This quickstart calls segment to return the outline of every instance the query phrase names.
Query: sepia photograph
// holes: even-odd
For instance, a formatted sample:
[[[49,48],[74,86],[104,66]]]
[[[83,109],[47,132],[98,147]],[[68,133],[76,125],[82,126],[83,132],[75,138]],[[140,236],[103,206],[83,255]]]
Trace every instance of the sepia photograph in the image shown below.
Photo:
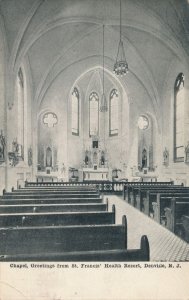
[[[189,300],[188,280],[189,274],[189,0],[0,0],[0,293],[0,300],[81,300]]]

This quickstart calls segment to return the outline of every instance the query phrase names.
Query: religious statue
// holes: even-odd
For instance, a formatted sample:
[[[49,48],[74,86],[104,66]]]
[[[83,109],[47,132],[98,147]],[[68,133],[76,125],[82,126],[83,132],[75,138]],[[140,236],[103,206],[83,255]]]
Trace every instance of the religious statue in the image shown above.
[[[66,168],[63,162],[62,164],[61,171],[61,175],[65,176]]]
[[[102,150],[101,157],[101,165],[104,166],[105,164],[105,159],[104,152]]]
[[[166,166],[168,166],[169,162],[169,152],[165,146],[165,148],[163,152],[163,164]]]
[[[89,162],[88,150],[87,152],[86,150],[85,158],[84,162],[85,160],[85,165],[88,166]]]
[[[143,149],[142,154],[142,169],[147,167],[147,153],[146,149]]]
[[[46,152],[46,167],[52,167],[52,151],[50,147],[47,147]]]

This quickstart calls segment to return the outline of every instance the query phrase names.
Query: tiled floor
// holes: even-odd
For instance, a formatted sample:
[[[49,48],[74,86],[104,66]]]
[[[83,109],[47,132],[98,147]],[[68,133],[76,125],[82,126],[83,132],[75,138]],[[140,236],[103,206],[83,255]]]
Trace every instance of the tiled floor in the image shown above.
[[[122,216],[126,215],[127,219],[128,229],[128,248],[139,248],[140,243],[140,239],[142,235],[147,235],[149,240],[150,248],[150,261],[189,261],[189,244],[185,242],[181,239],[165,228],[157,223],[153,220],[142,213],[124,201],[123,201],[121,197],[113,196],[104,196],[109,199],[109,211],[114,203],[116,207],[116,223],[122,223]]]

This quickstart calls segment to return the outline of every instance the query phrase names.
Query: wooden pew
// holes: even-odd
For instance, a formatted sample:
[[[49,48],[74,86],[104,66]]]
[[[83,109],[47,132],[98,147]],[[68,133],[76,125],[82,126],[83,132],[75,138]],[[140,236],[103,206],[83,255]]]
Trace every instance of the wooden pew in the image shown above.
[[[42,195],[40,194],[44,195],[51,194],[55,195],[60,194],[64,195],[71,194],[78,195],[83,194],[98,195],[99,197],[99,193],[98,192],[94,190],[88,191],[73,191],[65,190],[67,191],[58,190],[54,190],[50,189],[52,190],[47,190],[41,191],[43,190],[27,191],[21,191],[21,192],[18,190],[14,191],[11,193],[6,193],[3,195],[12,195],[10,194],[17,195]]]
[[[149,244],[147,236],[142,236],[139,249],[126,250],[126,249],[105,250],[87,251],[70,252],[52,253],[47,253],[49,254],[43,253],[34,254],[8,255],[3,255],[0,257],[0,261],[12,261],[10,262],[19,261],[36,261],[34,262],[43,261],[48,261],[52,262],[56,261],[60,262],[65,261],[71,262],[75,261],[75,262],[79,261],[84,262],[92,262],[96,261],[103,262],[123,262],[130,261],[134,262],[139,261],[150,261],[150,253]]]
[[[48,254],[53,253],[57,253],[81,251],[115,250],[118,249],[122,250],[127,248],[127,223],[126,216],[123,216],[121,225],[94,225],[66,226],[56,226],[30,227],[6,228],[0,228],[0,256],[9,255],[26,255],[44,253]]]
[[[146,198],[148,192],[153,192],[170,191],[179,191],[177,192],[184,191],[189,191],[189,188],[184,187],[180,186],[172,186],[174,185],[166,186],[168,185],[162,186],[147,186],[147,185],[144,187],[129,187],[126,196],[127,194],[127,198],[126,199],[128,203],[131,203],[131,205],[136,206],[134,205],[135,203],[137,207],[137,202],[141,202],[143,198]]]
[[[181,219],[182,224],[184,229],[184,237],[185,241],[189,242],[189,216],[187,215],[183,215]]]
[[[47,198],[39,199],[41,198],[35,199],[29,199],[25,198],[21,199],[4,199],[0,201],[0,206],[3,205],[22,205],[26,204],[30,205],[41,204],[70,204],[89,203],[102,203],[102,198],[80,198],[74,197],[76,198]]]
[[[135,189],[128,194],[130,204],[135,207],[149,216],[151,211],[153,211],[152,207],[152,203],[157,201],[157,195],[160,193],[169,194],[174,196],[175,192],[177,194],[184,194],[189,196],[189,188],[177,186],[175,187],[173,186],[168,188],[164,186],[165,187],[157,188],[152,187],[146,188],[141,188],[143,189],[137,188]]]
[[[3,228],[10,227],[42,226],[56,226],[63,225],[61,226],[76,225],[88,225],[111,224],[115,224],[115,204],[112,207],[112,212],[69,212],[65,213],[59,212],[32,213],[20,213],[4,214],[0,214],[0,227]]]
[[[151,216],[151,213],[153,216],[153,203],[157,203],[159,205],[161,198],[167,197],[167,201],[173,197],[183,198],[184,197],[185,199],[189,198],[189,191],[185,190],[185,191],[180,192],[177,190],[173,191],[165,190],[161,192],[155,191],[148,191],[147,194],[147,198],[144,198],[142,199],[143,211],[146,215]]]
[[[99,194],[81,193],[77,193],[73,192],[73,193],[68,192],[60,193],[52,193],[48,192],[50,193],[46,193],[26,194],[28,195],[23,194],[9,193],[4,194],[1,198],[2,200],[7,199],[25,199],[25,198],[29,199],[33,199],[54,198],[58,198],[62,199],[67,198],[99,198]]]
[[[176,199],[174,196],[171,200],[171,205],[165,208],[166,225],[165,223],[166,228],[183,238],[185,238],[185,234],[183,224],[183,216],[189,217],[189,201],[184,201],[181,197],[180,199]]]
[[[14,213],[26,213],[26,212],[30,213],[35,212],[33,213],[52,212],[70,212],[99,211],[107,211],[107,209],[108,205],[104,203],[95,203],[87,204],[89,203],[71,204],[57,204],[59,203],[51,204],[53,203],[48,204],[48,203],[43,204],[35,203],[37,204],[32,204],[12,205],[11,204],[5,205],[0,205],[0,213],[9,213],[7,214]]]
[[[168,187],[173,185],[175,183],[172,181],[168,182],[126,182],[124,185],[123,194],[123,198],[125,201],[128,197],[127,198],[128,191],[130,188],[139,187],[137,188],[154,187],[159,187],[168,186]]]
[[[170,208],[171,206],[171,201],[173,198],[173,196],[168,196],[164,194],[158,194],[157,197],[157,202],[152,202],[153,210],[153,216],[154,220],[161,224],[165,225],[165,208],[168,207]],[[189,202],[189,196],[183,196],[183,193],[182,196],[178,196],[178,193],[176,197],[174,197],[176,201],[187,202]]]

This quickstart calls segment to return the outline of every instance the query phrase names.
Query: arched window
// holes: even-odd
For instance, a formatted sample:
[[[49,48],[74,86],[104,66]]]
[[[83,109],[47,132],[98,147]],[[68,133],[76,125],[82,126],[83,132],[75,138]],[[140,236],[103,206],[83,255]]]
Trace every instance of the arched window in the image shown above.
[[[18,142],[20,150],[20,155],[23,159],[24,151],[24,79],[22,69],[21,71],[21,67],[18,72],[17,79],[17,90],[18,108]]]
[[[177,78],[175,82],[174,91],[174,160],[177,161],[184,161],[184,74],[180,73]]]
[[[72,133],[74,135],[79,135],[79,93],[77,88],[75,87],[72,93],[71,102],[72,108],[71,106],[72,112],[72,121],[71,119]]]
[[[89,97],[89,135],[91,136],[100,134],[99,133],[99,98],[97,93],[96,92],[92,92]]]
[[[109,107],[109,135],[112,136],[118,135],[118,128],[119,124],[118,119],[118,106],[119,102],[118,91],[115,89],[113,89],[110,94]]]

